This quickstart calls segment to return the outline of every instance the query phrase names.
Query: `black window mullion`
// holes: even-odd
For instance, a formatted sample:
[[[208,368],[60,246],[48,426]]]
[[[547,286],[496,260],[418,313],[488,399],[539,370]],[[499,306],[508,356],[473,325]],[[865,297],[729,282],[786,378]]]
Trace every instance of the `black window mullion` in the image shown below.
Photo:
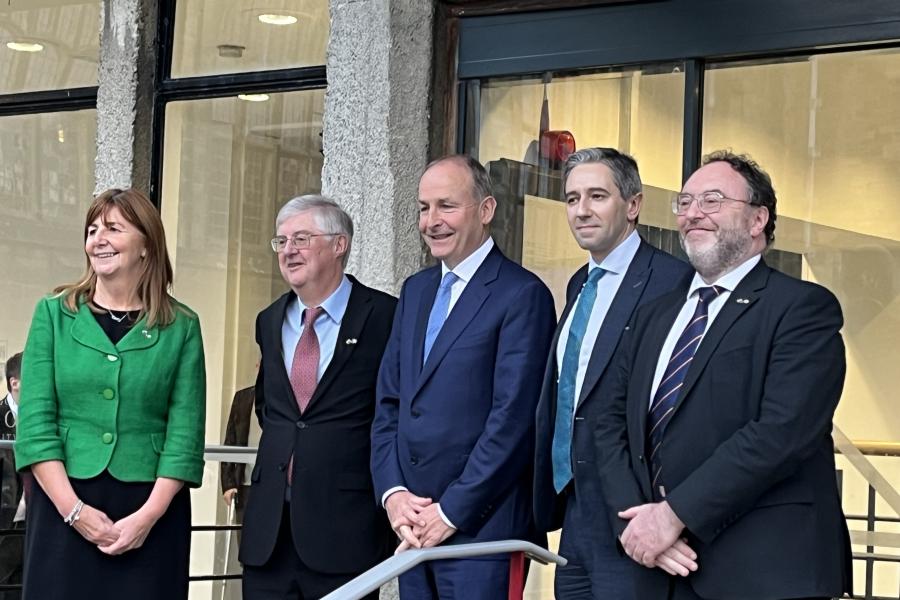
[[[684,114],[683,137],[682,166],[682,181],[684,182],[699,166],[701,156],[703,103],[705,66],[705,62],[700,59],[685,60],[684,95]]]
[[[6,116],[20,114],[34,114],[38,113],[70,111],[96,108],[97,94],[98,87],[89,87],[44,91],[0,95],[0,116]]]

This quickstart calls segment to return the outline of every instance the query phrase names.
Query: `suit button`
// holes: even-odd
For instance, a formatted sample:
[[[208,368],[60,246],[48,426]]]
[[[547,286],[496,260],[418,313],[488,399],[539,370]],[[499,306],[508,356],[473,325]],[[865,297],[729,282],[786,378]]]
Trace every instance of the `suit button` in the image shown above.
[[[104,398],[110,400],[114,398],[115,394],[114,390],[108,388],[103,390],[102,394]]]
[[[299,419],[296,423],[296,427],[299,429],[305,429],[309,426],[303,421]]]
[[[643,463],[644,461],[644,457],[643,455],[639,455],[638,458],[639,462]]]
[[[411,411],[413,412],[411,414],[412,418],[416,419],[420,418],[421,415],[420,412],[416,411]]]
[[[117,361],[118,360],[118,356],[110,354],[111,355],[107,355],[107,357],[108,361],[113,362]]]
[[[413,465],[417,465],[418,463],[418,458],[416,457],[410,457],[410,463]]]
[[[101,439],[104,444],[109,444],[113,442],[114,436],[112,433],[107,432],[107,433],[102,434]]]

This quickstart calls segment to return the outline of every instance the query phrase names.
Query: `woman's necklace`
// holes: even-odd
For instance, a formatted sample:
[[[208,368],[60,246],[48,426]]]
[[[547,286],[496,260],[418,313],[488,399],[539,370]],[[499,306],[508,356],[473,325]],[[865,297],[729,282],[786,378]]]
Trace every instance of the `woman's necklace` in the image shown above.
[[[107,309],[108,314],[114,321],[118,323],[122,323],[129,315],[129,311],[125,311],[122,315],[117,317],[111,309]]]

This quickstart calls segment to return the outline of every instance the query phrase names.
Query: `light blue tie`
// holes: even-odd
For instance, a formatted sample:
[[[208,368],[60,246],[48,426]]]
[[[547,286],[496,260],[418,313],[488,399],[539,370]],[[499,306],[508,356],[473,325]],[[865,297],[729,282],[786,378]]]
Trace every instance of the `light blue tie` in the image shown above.
[[[558,381],[556,414],[552,450],[553,482],[557,493],[561,493],[573,476],[571,461],[571,450],[573,430],[573,417],[575,401],[576,378],[583,339],[597,295],[597,284],[606,271],[600,268],[593,268],[577,300],[569,330]]]
[[[448,310],[450,302],[452,285],[460,278],[451,271],[448,271],[443,277],[439,287],[429,316],[425,339],[424,348],[423,364],[426,362],[435,340],[441,329],[448,315]]]

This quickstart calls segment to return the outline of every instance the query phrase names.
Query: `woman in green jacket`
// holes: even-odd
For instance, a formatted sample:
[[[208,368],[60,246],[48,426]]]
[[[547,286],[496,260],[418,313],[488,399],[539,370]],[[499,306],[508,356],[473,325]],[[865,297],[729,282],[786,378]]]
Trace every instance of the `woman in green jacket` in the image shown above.
[[[24,350],[16,458],[18,469],[31,469],[38,484],[29,500],[26,531],[24,594],[25,600],[126,598],[130,600],[187,598],[190,537],[190,501],[187,488],[199,486],[202,480],[205,412],[205,378],[203,350],[198,317],[168,294],[173,275],[159,213],[140,191],[112,189],[95,198],[88,211],[84,231],[87,268],[80,282],[60,287],[38,302]]]

